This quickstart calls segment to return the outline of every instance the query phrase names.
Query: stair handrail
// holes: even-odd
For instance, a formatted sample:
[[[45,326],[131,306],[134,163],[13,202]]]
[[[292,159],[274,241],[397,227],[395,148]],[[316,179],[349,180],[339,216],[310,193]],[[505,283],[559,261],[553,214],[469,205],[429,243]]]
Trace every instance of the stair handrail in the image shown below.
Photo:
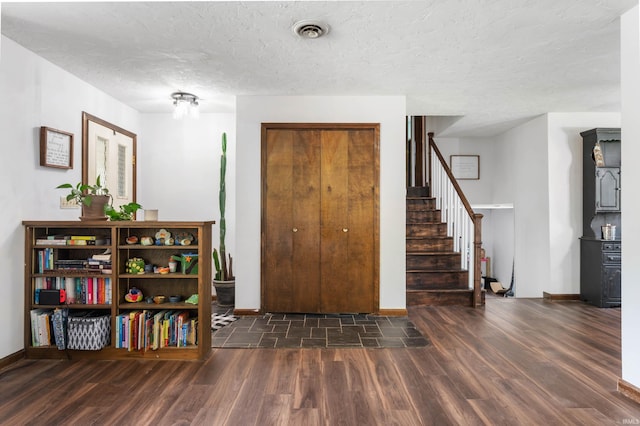
[[[473,290],[473,306],[482,306],[481,289],[481,222],[483,215],[474,212],[458,183],[433,139],[434,133],[429,131],[428,135],[429,151],[429,185],[431,196],[436,200],[436,208],[441,211],[442,220],[447,223],[447,235],[454,238],[454,251],[461,253],[461,268],[469,271],[469,288]]]

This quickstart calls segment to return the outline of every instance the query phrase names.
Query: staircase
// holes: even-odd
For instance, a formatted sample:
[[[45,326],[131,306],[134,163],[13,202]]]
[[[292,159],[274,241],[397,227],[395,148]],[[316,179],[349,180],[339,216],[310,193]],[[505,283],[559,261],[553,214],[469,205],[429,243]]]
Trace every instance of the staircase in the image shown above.
[[[469,280],[468,271],[461,269],[461,254],[453,251],[454,246],[452,237],[447,236],[447,224],[442,222],[440,211],[436,209],[435,199],[428,196],[428,189],[424,187],[410,187],[407,192],[406,211],[406,268],[407,306],[426,305],[455,305],[474,306],[474,291],[469,288]]]

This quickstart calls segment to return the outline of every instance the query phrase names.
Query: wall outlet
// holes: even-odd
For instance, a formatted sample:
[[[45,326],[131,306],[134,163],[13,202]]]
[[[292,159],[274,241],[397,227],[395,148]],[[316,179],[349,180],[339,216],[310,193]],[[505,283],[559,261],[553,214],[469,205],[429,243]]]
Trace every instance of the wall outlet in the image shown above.
[[[79,205],[78,205],[76,200],[74,199],[67,201],[66,197],[61,195],[60,200],[60,208],[63,209],[70,209],[79,208]]]

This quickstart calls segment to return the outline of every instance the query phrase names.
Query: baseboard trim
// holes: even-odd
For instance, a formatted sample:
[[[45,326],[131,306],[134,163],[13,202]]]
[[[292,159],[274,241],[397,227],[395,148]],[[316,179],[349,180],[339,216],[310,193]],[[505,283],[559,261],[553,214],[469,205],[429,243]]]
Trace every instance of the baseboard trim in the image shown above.
[[[567,301],[580,300],[580,295],[578,294],[552,294],[547,292],[543,292],[543,299],[553,301]]]
[[[1,359],[0,360],[0,370],[15,362],[16,362],[25,357],[25,353],[24,349],[23,349],[7,356]]]
[[[375,314],[385,316],[395,316],[400,317],[409,315],[407,309],[381,309]],[[237,316],[256,316],[261,315],[260,311],[256,309],[234,309],[233,314]]]
[[[260,314],[259,310],[255,309],[234,309],[234,310],[233,314],[237,316],[256,316],[260,315]]]
[[[380,309],[378,312],[379,315],[388,316],[396,316],[400,317],[409,315],[407,309]]]
[[[619,377],[617,384],[617,390],[626,397],[634,401],[635,402],[640,404],[640,388],[633,385],[620,378]]]

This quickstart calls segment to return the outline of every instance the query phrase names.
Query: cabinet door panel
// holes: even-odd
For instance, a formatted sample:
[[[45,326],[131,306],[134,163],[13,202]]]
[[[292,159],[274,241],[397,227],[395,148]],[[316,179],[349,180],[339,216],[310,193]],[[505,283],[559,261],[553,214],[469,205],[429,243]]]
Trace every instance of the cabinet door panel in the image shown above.
[[[608,167],[604,168],[596,168],[596,211],[620,211],[620,169],[616,167]]]
[[[616,266],[605,266],[603,269],[603,283],[604,301],[611,303],[619,302],[621,297],[621,271],[620,264]]]

